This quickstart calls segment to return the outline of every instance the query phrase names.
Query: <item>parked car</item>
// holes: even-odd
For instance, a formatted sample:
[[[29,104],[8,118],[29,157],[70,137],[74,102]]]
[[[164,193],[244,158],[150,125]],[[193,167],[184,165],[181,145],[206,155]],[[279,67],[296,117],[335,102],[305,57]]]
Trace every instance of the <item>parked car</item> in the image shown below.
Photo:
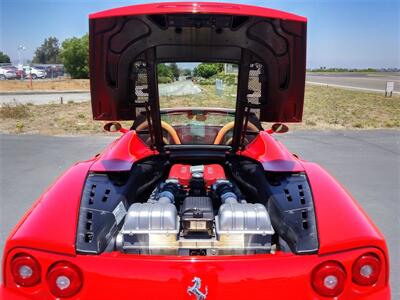
[[[17,77],[17,79],[25,78],[26,76],[25,72],[23,71],[25,70],[20,70],[17,68],[16,67],[16,72],[15,70]]]
[[[38,70],[42,71],[46,73],[46,77],[47,77],[48,71],[50,68],[49,66],[45,66],[39,65],[41,66],[37,65],[36,65],[32,66],[32,67]]]
[[[63,66],[61,65],[33,65],[34,68],[41,70],[45,72],[46,72],[46,77],[49,78],[55,78],[61,76],[63,76]]]
[[[4,80],[13,79],[17,78],[17,75],[14,69],[10,66],[3,66],[1,67],[0,68],[0,80]]]
[[[19,70],[16,66],[11,65],[4,67],[6,68],[14,72],[15,72],[17,80],[18,79],[20,79],[25,77],[25,74],[23,70]]]
[[[103,129],[121,135],[101,153],[74,165],[45,192],[16,226],[6,242],[3,263],[3,283],[0,289],[0,299],[194,299],[199,300],[234,299],[390,299],[388,250],[383,236],[347,191],[324,169],[293,154],[273,136],[284,133],[289,129],[283,122],[301,122],[304,102],[307,21],[304,17],[266,8],[238,4],[190,2],[186,3],[162,3],[131,6],[101,12],[90,15],[89,46],[92,114],[95,120],[108,121]],[[165,62],[188,63],[230,63],[238,66],[238,74],[227,93],[214,94],[214,86],[199,88],[189,81],[179,83],[178,92],[200,90],[190,96],[163,96],[159,93],[157,69]],[[130,128],[124,128],[116,120],[132,120]],[[261,122],[275,123],[264,131]]]
[[[45,71],[42,70],[35,67],[28,66],[24,66],[23,69],[27,78],[33,77],[31,78],[34,79],[41,79],[46,78],[47,75]]]

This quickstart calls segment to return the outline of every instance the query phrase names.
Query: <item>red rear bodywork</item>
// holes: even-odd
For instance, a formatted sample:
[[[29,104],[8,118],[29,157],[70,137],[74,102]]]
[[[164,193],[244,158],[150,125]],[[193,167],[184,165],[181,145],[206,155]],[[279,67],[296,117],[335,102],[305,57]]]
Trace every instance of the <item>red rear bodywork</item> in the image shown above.
[[[259,159],[266,168],[271,167],[275,172],[281,165],[284,172],[294,168],[306,172],[313,192],[319,236],[319,250],[317,254],[309,255],[297,255],[280,252],[273,254],[261,255],[207,257],[194,257],[127,255],[116,252],[97,255],[77,255],[75,249],[76,224],[82,188],[87,173],[91,168],[104,170],[109,166],[113,171],[117,166],[110,162],[118,161],[119,170],[129,169],[135,159],[131,144],[135,142],[135,132],[129,131],[97,157],[89,161],[75,165],[60,178],[38,201],[9,237],[5,248],[3,276],[4,284],[0,291],[3,299],[55,299],[49,292],[45,279],[48,268],[57,261],[67,261],[79,266],[83,274],[83,286],[76,299],[119,299],[129,295],[141,299],[193,299],[185,292],[194,276],[200,276],[210,292],[206,299],[261,299],[278,297],[282,299],[320,299],[319,295],[312,289],[311,278],[313,269],[321,263],[328,261],[337,261],[345,268],[347,276],[345,290],[337,299],[391,299],[388,279],[389,265],[386,244],[378,229],[371,222],[359,206],[335,180],[316,164],[301,161],[292,155],[278,142],[262,131],[259,137],[262,142],[254,141],[243,154]],[[15,285],[9,269],[10,261],[14,255],[21,252],[31,254],[40,262],[42,270],[42,283],[32,288],[26,288]],[[351,277],[352,266],[355,260],[365,253],[373,253],[384,263],[378,281],[373,287],[363,287],[352,282]],[[147,151],[138,149],[139,153],[151,155],[152,151]],[[267,159],[271,150],[272,159]]]

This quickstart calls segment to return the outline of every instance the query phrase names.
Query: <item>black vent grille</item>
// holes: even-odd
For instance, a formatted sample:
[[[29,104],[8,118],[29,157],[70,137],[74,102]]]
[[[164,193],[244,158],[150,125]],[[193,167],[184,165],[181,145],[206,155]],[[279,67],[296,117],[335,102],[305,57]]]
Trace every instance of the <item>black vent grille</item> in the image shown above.
[[[268,189],[271,196],[268,202],[268,208],[273,226],[281,237],[283,237],[294,252],[299,254],[314,253],[318,250],[318,241],[313,200],[310,187],[304,174],[300,173],[288,174],[273,174],[267,173]]]
[[[88,176],[82,196],[78,225],[76,243],[77,251],[81,253],[98,253],[104,250],[107,244],[107,236],[111,235],[116,231],[119,224],[116,223],[116,218],[113,212],[118,205],[123,205],[126,211],[127,203],[123,194],[124,186],[115,185],[106,174],[92,174]]]
[[[141,112],[145,111],[144,105],[148,102],[149,97],[148,90],[148,84],[147,67],[146,62],[142,61],[137,61],[133,63],[132,74],[132,79],[134,87],[133,92],[133,103],[135,107],[136,113],[137,117]]]
[[[254,63],[250,65],[249,77],[248,82],[248,90],[249,92],[247,96],[248,101],[252,104],[260,104],[262,86],[264,70],[263,69],[263,65],[258,63]]]

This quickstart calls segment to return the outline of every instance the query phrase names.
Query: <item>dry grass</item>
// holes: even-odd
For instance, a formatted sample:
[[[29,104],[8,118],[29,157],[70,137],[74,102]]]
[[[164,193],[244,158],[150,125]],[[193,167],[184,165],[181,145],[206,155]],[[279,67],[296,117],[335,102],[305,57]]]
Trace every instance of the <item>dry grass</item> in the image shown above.
[[[33,90],[37,91],[42,90],[48,91],[49,90],[89,90],[89,79],[56,79],[52,80],[32,80],[32,88],[30,88],[30,81],[28,80],[20,81],[22,80],[12,80],[0,81],[0,92],[24,91],[24,92]]]
[[[353,91],[329,87],[307,86],[303,122],[297,125],[291,124],[291,129],[301,128],[310,129],[337,129],[354,128],[358,129],[385,128],[400,128],[400,97],[387,98],[379,94]],[[85,103],[79,103],[36,105],[8,104],[0,107],[0,116],[2,120],[0,124],[0,132],[17,133],[34,133],[55,135],[76,134],[104,134],[102,129],[104,122],[92,121],[90,102]],[[222,106],[220,98],[212,97],[211,101],[206,101],[213,92],[213,88],[209,87],[204,89],[202,94],[191,97],[164,98],[164,107],[183,106]],[[232,105],[229,92],[227,102],[223,106],[228,107]],[[132,122],[123,122],[124,127],[129,127]]]
[[[0,117],[3,119],[25,119],[31,116],[29,105],[19,104],[21,103],[12,102],[14,103],[6,103],[1,106],[0,111]]]
[[[91,114],[91,107],[89,102],[77,103],[70,102],[66,104],[30,105],[19,105],[26,107],[29,111],[29,115],[23,119],[17,118],[8,118],[3,120],[0,124],[0,132],[17,133],[32,133],[50,135],[94,134],[104,134],[103,129],[102,129],[105,122],[93,121]],[[2,115],[4,110],[9,110],[3,106],[0,109],[0,115]],[[122,122],[124,126],[129,127],[132,122]]]
[[[305,99],[303,122],[302,127],[313,128],[364,128],[368,129],[375,128],[400,128],[400,96],[387,97],[379,93],[369,93],[336,88],[307,85]]]

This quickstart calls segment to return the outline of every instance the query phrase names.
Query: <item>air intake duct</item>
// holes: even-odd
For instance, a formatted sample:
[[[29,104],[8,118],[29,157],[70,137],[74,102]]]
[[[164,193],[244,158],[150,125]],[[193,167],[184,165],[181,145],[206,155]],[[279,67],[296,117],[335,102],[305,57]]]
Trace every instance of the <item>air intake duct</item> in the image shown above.
[[[217,180],[213,186],[212,187],[213,192],[221,199],[222,204],[229,203],[236,203],[238,202],[238,198],[234,191],[234,189],[232,183],[227,180]]]
[[[178,180],[172,179],[168,179],[166,182],[160,185],[159,192],[157,199],[159,203],[170,203],[174,204],[175,202],[175,198],[179,191],[180,186]]]

